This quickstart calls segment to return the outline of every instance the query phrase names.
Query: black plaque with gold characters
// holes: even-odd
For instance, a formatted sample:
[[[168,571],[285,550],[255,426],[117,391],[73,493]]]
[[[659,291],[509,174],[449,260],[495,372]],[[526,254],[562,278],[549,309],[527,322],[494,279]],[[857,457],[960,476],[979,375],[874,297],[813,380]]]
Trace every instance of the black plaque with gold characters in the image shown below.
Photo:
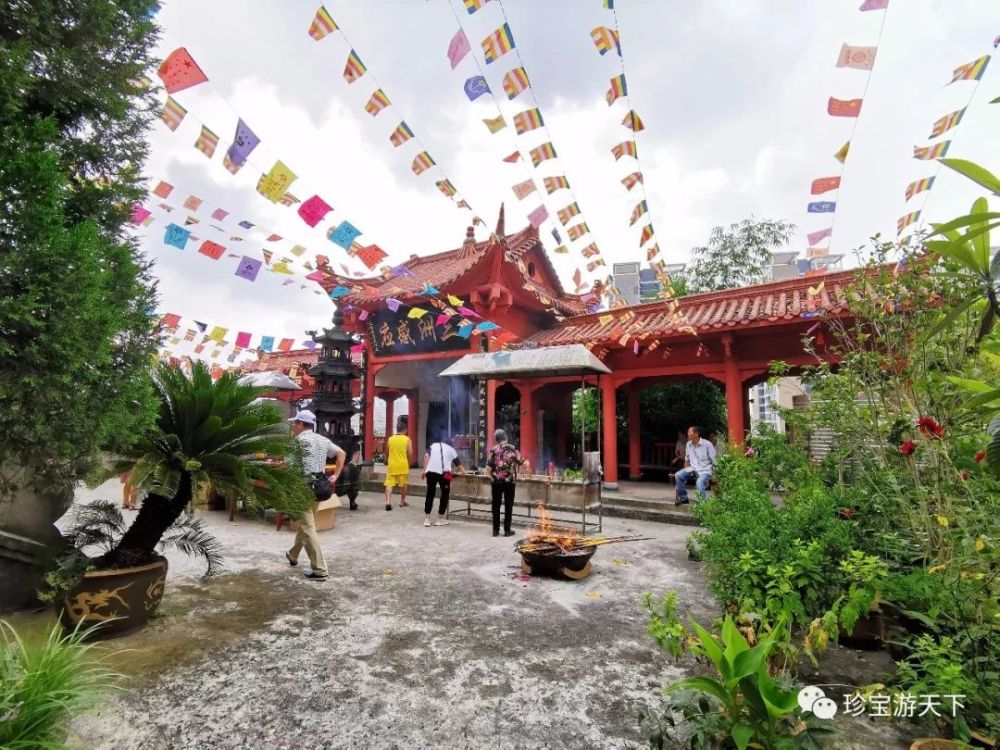
[[[442,351],[466,350],[470,348],[470,341],[468,337],[462,337],[459,332],[460,317],[454,316],[440,325],[436,325],[437,311],[431,310],[419,317],[410,318],[408,310],[395,312],[388,310],[377,311],[368,317],[370,338],[375,354],[381,356],[406,355]]]

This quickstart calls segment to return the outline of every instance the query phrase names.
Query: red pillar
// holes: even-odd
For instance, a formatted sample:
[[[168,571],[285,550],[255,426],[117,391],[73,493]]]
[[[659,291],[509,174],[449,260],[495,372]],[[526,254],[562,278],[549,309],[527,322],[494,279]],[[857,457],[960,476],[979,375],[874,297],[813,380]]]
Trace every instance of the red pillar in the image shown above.
[[[409,406],[408,417],[407,433],[410,440],[410,461],[411,467],[418,465],[418,426],[419,414],[418,407],[419,389],[412,389],[407,393]]]
[[[604,486],[608,489],[617,489],[618,472],[617,439],[616,410],[616,390],[614,381],[608,376],[603,376],[601,380],[602,402],[602,442],[603,452]]]
[[[572,406],[571,395],[557,397],[559,408],[555,411],[556,425],[556,439],[557,443],[555,453],[554,461],[559,465],[565,464],[567,460],[569,436],[572,426]]]
[[[537,437],[536,410],[534,394],[535,386],[523,385],[519,387],[520,393],[520,448],[521,455],[529,460],[532,471],[538,471],[537,458]]]
[[[494,444],[495,421],[496,409],[496,392],[498,385],[496,380],[488,380],[487,385],[486,422],[486,435],[487,443],[483,450],[483,456]]]
[[[364,370],[365,385],[364,392],[365,398],[362,406],[364,413],[364,433],[362,437],[363,449],[363,459],[368,460],[372,459],[374,452],[374,415],[375,381],[374,365],[372,363],[370,344],[365,360],[366,364]]]
[[[628,389],[628,414],[629,448],[629,480],[637,480],[641,479],[641,453],[640,430],[641,423],[640,394],[639,388],[634,385]]]
[[[737,361],[732,350],[732,337],[728,335],[723,338],[723,343],[725,355],[725,379],[729,444],[734,445],[742,445],[744,441],[746,425],[744,420],[745,400],[742,378]]]
[[[385,404],[385,421],[384,433],[387,438],[395,433],[394,410],[395,402],[399,395],[394,392],[384,392],[381,394]]]

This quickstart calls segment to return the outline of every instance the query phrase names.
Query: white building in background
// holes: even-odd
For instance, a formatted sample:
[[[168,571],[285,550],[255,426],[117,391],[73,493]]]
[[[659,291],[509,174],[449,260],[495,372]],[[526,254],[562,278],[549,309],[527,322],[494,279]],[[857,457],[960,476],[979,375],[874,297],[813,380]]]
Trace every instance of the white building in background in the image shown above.
[[[790,409],[794,406],[793,400],[795,396],[800,396],[806,392],[800,378],[788,377],[779,379],[773,383],[762,383],[751,388],[749,393],[750,423],[751,431],[758,429],[762,425],[768,425],[778,432],[782,433],[786,431],[785,421],[779,412],[778,407]]]
[[[613,286],[620,291],[621,295],[619,299],[623,299],[630,305],[659,301],[662,285],[655,269],[647,267],[643,268],[639,262],[614,263],[612,268]],[[671,276],[684,270],[685,264],[674,264],[667,267],[667,274]]]

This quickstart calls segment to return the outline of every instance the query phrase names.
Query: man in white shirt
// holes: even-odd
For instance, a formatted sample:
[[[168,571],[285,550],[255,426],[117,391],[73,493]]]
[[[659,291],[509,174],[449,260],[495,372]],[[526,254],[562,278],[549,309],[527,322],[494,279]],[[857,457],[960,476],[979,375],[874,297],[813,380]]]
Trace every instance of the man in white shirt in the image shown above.
[[[431,514],[437,485],[441,486],[441,496],[439,506],[439,517],[434,526],[448,526],[447,513],[450,490],[450,478],[444,476],[453,474],[453,469],[459,458],[456,450],[444,440],[439,440],[429,446],[424,457],[424,467],[420,477],[426,481],[425,514],[424,527],[431,526]]]
[[[325,467],[328,459],[335,459],[335,469],[333,475],[328,478],[334,486],[344,466],[346,453],[327,438],[315,432],[316,418],[311,411],[301,410],[291,420],[291,430],[303,450],[302,467],[308,479],[312,479],[318,474],[325,474]],[[304,546],[310,562],[311,570],[303,575],[310,580],[322,580],[328,577],[328,573],[315,525],[313,509],[308,509],[298,521],[299,527],[292,547],[286,555],[288,561],[293,567],[297,565],[300,552]]]
[[[675,474],[676,490],[676,496],[675,505],[688,504],[686,481],[693,476],[697,476],[696,485],[699,499],[703,501],[714,472],[716,453],[714,446],[709,441],[701,439],[699,427],[691,426],[688,430],[688,440],[685,452],[685,468]]]

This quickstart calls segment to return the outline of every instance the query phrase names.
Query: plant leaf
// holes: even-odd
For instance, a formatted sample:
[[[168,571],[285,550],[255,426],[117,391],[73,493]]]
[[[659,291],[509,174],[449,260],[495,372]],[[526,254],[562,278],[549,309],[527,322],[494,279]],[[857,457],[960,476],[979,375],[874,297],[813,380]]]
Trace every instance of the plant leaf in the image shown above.
[[[966,160],[954,158],[939,158],[938,162],[986,188],[995,194],[1000,195],[1000,180],[986,169],[972,162]]]
[[[732,727],[731,734],[736,745],[739,750],[745,750],[754,734],[754,730],[751,726],[741,723],[737,723]]]

